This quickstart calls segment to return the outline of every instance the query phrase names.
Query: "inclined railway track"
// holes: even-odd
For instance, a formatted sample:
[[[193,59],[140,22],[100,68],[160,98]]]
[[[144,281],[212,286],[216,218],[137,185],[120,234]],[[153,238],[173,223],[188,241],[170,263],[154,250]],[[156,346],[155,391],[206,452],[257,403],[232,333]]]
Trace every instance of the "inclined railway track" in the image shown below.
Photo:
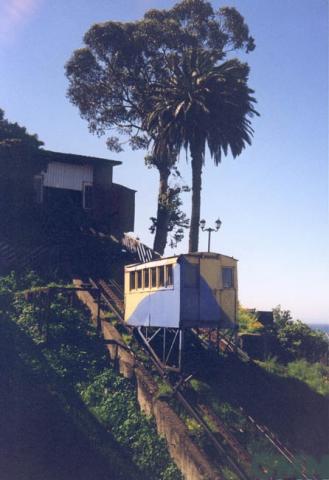
[[[202,416],[181,391],[181,385],[185,382],[182,376],[176,384],[170,380],[165,370],[155,356],[150,353],[148,349],[144,348],[153,364],[161,377],[172,389],[176,398],[188,413],[204,430],[212,446],[225,461],[241,480],[251,480],[242,468],[226,450],[218,440],[207,424]],[[117,316],[118,320],[123,323],[123,305],[122,298],[119,297],[120,291],[123,293],[119,285],[114,282],[108,283],[101,280],[97,281],[90,279],[92,286],[100,289],[102,302],[104,302],[113,314]],[[134,329],[124,324],[128,332],[134,334]],[[140,337],[134,335],[140,344],[141,342]],[[146,345],[142,344],[143,348]]]
[[[242,468],[240,464],[232,457],[218,440],[204,419],[202,415],[191,403],[186,397],[182,391],[182,385],[188,380],[181,376],[179,377],[178,382],[173,382],[155,355],[142,340],[140,336],[136,334],[136,330],[124,323],[124,293],[122,288],[118,283],[113,280],[108,281],[89,279],[89,281],[93,287],[99,289],[101,302],[111,311],[130,334],[132,334],[148,355],[149,360],[151,361],[161,377],[172,389],[175,396],[179,402],[189,414],[204,430],[208,439],[213,447],[225,461],[241,480],[250,480],[250,478]],[[271,444],[282,457],[294,467],[299,474],[299,477],[304,480],[311,480],[315,477],[307,474],[304,466],[298,461],[296,457],[266,426],[258,424],[256,420],[245,412],[241,406],[241,411],[249,421]],[[229,341],[226,340],[229,351],[233,352],[233,348]],[[136,358],[136,354],[130,349],[138,364],[142,362]]]

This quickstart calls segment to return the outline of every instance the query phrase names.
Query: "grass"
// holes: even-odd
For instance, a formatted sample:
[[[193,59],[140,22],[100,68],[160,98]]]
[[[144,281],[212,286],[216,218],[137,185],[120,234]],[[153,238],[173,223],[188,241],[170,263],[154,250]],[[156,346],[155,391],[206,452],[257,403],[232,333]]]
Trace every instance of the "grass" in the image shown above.
[[[303,359],[298,360],[285,364],[279,363],[275,357],[272,357],[263,362],[259,361],[257,363],[268,372],[285,377],[289,377],[297,379],[303,382],[307,385],[314,391],[324,396],[329,397],[329,367],[319,363],[311,363]]]
[[[226,357],[221,356],[206,365],[200,364],[197,377],[190,382],[189,398],[205,403],[213,410],[251,455],[253,463],[251,477],[268,479],[270,474],[278,476],[278,472],[286,471],[282,478],[289,478],[288,473],[294,478],[297,474],[291,474],[291,467],[278,453],[247,418],[250,414],[260,425],[267,425],[284,443],[301,457],[305,457],[310,469],[325,477],[325,466],[328,461],[328,436],[327,421],[328,403],[323,387],[326,383],[327,368],[305,362],[294,362],[286,368],[271,358],[265,366],[258,362],[244,363],[230,355]],[[260,460],[270,473],[262,473],[258,466]]]
[[[13,467],[14,463],[26,468],[26,463],[35,464],[29,478],[53,480],[75,479],[86,480],[93,477],[99,480],[138,480],[143,477],[154,480],[177,480],[181,478],[176,466],[171,462],[164,440],[158,437],[154,421],[147,418],[139,411],[134,385],[116,373],[109,363],[104,346],[90,323],[89,314],[82,305],[70,306],[64,294],[54,295],[50,306],[48,335],[46,339],[38,321],[46,313],[38,304],[28,303],[23,296],[14,299],[12,294],[17,288],[18,282],[0,280],[0,292],[4,290],[11,300],[0,305],[2,316],[0,324],[0,352],[2,363],[5,367],[1,372],[2,385],[15,385],[15,389],[5,388],[0,396],[5,427],[0,435],[1,445],[17,435],[18,451],[7,452],[4,460],[8,473],[8,480],[26,478]],[[28,425],[25,430],[32,438],[21,435],[17,421]],[[70,461],[75,465],[76,471],[69,475]],[[29,450],[29,455],[24,460],[21,450]],[[66,447],[61,450],[55,441],[60,441]],[[39,417],[47,418],[44,428]],[[5,469],[0,478],[7,479]],[[63,472],[56,476],[55,469],[59,469]],[[21,283],[24,289],[30,287]],[[7,416],[11,421],[5,422]],[[33,397],[32,406],[29,400]]]
[[[19,381],[15,383],[7,369],[8,378],[2,381],[2,385],[15,384],[15,392],[23,387],[21,398],[29,403],[21,407],[27,411],[37,407],[38,398],[47,398],[43,411],[46,418],[48,410],[46,406],[55,401],[53,408],[58,425],[68,425],[69,438],[81,439],[83,458],[96,458],[100,471],[96,478],[102,480],[102,471],[122,471],[125,478],[139,478],[140,474],[149,479],[173,480],[180,477],[175,466],[167,459],[162,463],[166,450],[164,444],[157,438],[154,424],[145,422],[145,417],[139,413],[135,397],[134,387],[126,380],[109,371],[103,348],[89,322],[88,314],[82,309],[68,305],[63,294],[56,296],[51,307],[51,319],[49,337],[47,343],[36,319],[43,313],[38,306],[26,302],[24,298],[14,300],[13,291],[27,289],[32,282],[11,278],[0,282],[0,306],[4,319],[1,324],[1,335],[3,362],[9,367],[9,343],[16,353],[14,372]],[[326,401],[327,390],[321,386],[327,385],[328,370],[321,365],[300,361],[282,366],[273,358],[266,362],[245,364],[232,357],[221,356],[212,362],[207,362],[197,378],[193,378],[190,383],[191,398],[202,401],[210,406],[253,456],[254,469],[260,461],[269,466],[271,472],[281,472],[286,468],[264,440],[258,437],[239,407],[262,423],[267,425],[286,443],[308,459],[309,464],[314,463],[314,471],[325,472],[327,444]],[[192,422],[189,426],[192,435],[203,445],[198,428]],[[17,415],[8,415],[8,406],[2,409],[14,425]],[[6,400],[6,405],[17,403],[16,394]],[[28,388],[36,382],[38,386],[33,387],[37,393],[33,394]],[[48,431],[52,432],[54,427],[47,418]],[[53,480],[47,471],[42,477]],[[170,394],[164,385],[162,395]],[[260,472],[256,478],[268,478]],[[29,397],[35,399],[32,406],[28,401]],[[46,387],[38,394],[40,385]],[[32,285],[38,286],[35,278]],[[64,461],[63,470],[68,467]],[[83,478],[76,474],[73,478]],[[4,387],[5,394],[10,391]]]
[[[169,384],[165,382],[161,379],[159,378],[157,381],[158,389],[157,393],[156,398],[162,399],[166,399],[167,400],[172,398],[173,392],[172,388]]]

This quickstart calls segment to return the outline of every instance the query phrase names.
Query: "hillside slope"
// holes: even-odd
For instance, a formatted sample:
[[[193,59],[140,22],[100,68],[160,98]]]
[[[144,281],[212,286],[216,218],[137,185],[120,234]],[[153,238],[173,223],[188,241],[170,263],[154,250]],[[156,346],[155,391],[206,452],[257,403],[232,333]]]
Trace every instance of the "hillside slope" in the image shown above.
[[[158,437],[154,423],[139,411],[134,385],[119,375],[109,361],[104,345],[90,322],[89,314],[75,298],[62,293],[53,293],[48,303],[44,301],[44,288],[39,289],[33,281],[32,296],[36,296],[36,301],[26,299],[30,294],[15,295],[17,291],[32,285],[12,275],[0,278],[0,462],[1,480],[84,480],[93,479],[138,480],[143,477],[152,480],[179,480],[182,476],[170,460],[164,440]],[[48,320],[48,328],[44,328],[46,316]]]
[[[51,391],[52,387],[46,384],[43,375],[36,375],[22,359],[22,355],[32,357],[36,363],[39,355],[30,339],[13,323],[2,319],[0,326],[0,357],[1,369],[0,380],[1,384],[0,403],[0,460],[2,480],[46,480],[66,480],[72,479],[87,480],[93,478],[102,479],[138,479],[137,468],[126,453],[109,435],[84,406],[79,398],[70,391]],[[90,424],[98,437],[106,436],[106,442],[113,452],[112,459],[101,454],[86,431],[81,428],[81,423]],[[79,421],[64,409],[63,402],[59,400],[59,396],[69,394],[71,404],[75,404],[72,410],[78,410]]]

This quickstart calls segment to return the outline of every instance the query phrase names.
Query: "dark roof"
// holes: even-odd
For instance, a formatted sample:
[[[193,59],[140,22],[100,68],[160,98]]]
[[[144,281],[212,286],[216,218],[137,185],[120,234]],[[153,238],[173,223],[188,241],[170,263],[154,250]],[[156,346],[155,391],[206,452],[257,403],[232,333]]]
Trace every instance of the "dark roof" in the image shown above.
[[[38,149],[38,155],[42,156],[44,160],[49,161],[53,161],[65,163],[84,165],[88,165],[92,164],[96,165],[111,165],[113,166],[122,164],[122,162],[103,158],[82,155],[67,153],[48,151],[50,150]]]
[[[189,253],[174,255],[166,257],[161,257],[158,253],[159,257],[148,260],[145,263],[164,261],[177,258],[178,263],[183,257],[193,256],[205,258],[217,258],[224,257],[237,261],[239,261],[233,257],[217,253],[211,252],[191,252]],[[133,267],[141,265],[140,263],[134,263],[136,264],[132,264],[126,265],[127,269],[129,267]],[[139,242],[139,241],[133,239],[133,241],[140,243]]]

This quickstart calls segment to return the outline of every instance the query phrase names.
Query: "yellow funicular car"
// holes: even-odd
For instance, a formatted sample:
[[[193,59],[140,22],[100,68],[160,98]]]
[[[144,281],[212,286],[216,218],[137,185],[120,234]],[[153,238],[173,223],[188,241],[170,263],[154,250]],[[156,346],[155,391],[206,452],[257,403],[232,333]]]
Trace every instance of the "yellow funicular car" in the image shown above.
[[[177,344],[176,367],[180,368],[184,329],[235,329],[236,325],[237,299],[237,260],[232,257],[216,253],[209,253],[197,252],[154,260],[146,263],[129,265],[125,267],[124,291],[125,295],[125,322],[130,325],[136,327],[145,342],[151,349],[155,338],[161,334],[162,340],[162,348],[161,363],[169,366],[170,356],[174,351],[174,345]],[[168,345],[169,336],[171,340]]]

